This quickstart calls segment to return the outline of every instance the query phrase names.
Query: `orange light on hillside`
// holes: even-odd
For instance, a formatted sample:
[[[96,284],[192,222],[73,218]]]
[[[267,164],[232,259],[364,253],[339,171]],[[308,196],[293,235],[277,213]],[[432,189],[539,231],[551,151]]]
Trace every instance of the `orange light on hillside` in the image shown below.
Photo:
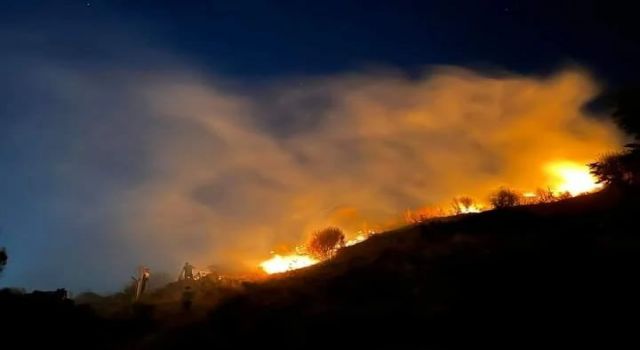
[[[359,234],[355,237],[350,239],[345,242],[345,246],[349,247],[350,246],[357,244],[366,240],[368,237],[367,235],[360,233],[362,234]]]
[[[319,262],[319,260],[313,258],[308,255],[293,254],[284,256],[276,254],[270,259],[264,261],[259,265],[266,273],[271,274],[280,273],[298,269],[310,266],[315,264]]]
[[[589,172],[589,168],[585,165],[567,161],[550,163],[546,168],[547,172],[553,176],[555,184],[552,187],[556,193],[563,193],[567,192],[574,196],[585,193],[592,192],[601,188],[603,186],[597,183],[597,179]]]

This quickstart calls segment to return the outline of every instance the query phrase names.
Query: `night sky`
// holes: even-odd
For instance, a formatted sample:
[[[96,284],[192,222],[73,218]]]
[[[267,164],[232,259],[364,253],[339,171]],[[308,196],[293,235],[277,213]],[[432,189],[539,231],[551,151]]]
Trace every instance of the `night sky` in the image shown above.
[[[131,117],[146,112],[127,88],[148,77],[177,75],[216,80],[228,91],[246,95],[279,82],[306,77],[323,77],[370,69],[398,70],[410,77],[419,75],[425,67],[436,65],[460,66],[498,74],[505,72],[542,76],[568,65],[586,68],[607,90],[639,82],[640,44],[634,31],[634,12],[611,1],[308,1],[70,1],[7,0],[0,2],[0,185],[0,246],[6,246],[10,261],[0,280],[0,286],[112,291],[126,282],[139,260],[162,259],[150,253],[138,254],[141,238],[134,245],[113,237],[115,217],[128,206],[112,196],[144,182],[155,170],[148,157],[148,144],[139,141],[147,135],[149,120]],[[277,118],[264,121],[274,133],[282,132],[291,126]],[[168,126],[154,125],[154,134],[181,132]]]

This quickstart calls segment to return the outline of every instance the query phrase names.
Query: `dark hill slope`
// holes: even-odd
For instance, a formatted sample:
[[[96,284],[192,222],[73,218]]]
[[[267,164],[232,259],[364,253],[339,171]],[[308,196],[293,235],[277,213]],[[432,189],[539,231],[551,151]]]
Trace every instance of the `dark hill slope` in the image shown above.
[[[640,196],[636,193],[611,190],[555,203],[520,207],[438,220],[375,236],[361,244],[344,249],[332,261],[263,283],[248,286],[246,292],[229,300],[214,311],[208,321],[200,325],[162,336],[149,343],[150,347],[243,345],[249,343],[290,347],[344,344],[367,345],[395,344],[418,344],[422,347],[456,347],[466,345],[505,345],[517,348],[535,344],[553,345],[603,342],[607,347],[637,332],[640,267],[640,235],[637,224],[640,213]]]

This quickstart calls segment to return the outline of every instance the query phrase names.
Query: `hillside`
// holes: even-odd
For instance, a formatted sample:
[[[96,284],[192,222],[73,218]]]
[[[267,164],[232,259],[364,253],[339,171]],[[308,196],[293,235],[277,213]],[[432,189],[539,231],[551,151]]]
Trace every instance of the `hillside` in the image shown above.
[[[111,348],[189,348],[245,346],[255,344],[261,347],[308,347],[350,344],[356,346],[401,345],[440,348],[487,345],[520,348],[529,345],[568,345],[601,343],[610,346],[633,335],[633,320],[639,311],[637,278],[640,265],[640,238],[636,224],[640,209],[640,195],[636,192],[607,190],[554,203],[525,206],[439,219],[377,235],[359,244],[342,249],[331,261],[232,289],[212,285],[202,289],[191,314],[177,312],[177,299],[182,286],[173,284],[149,296],[145,303],[125,312],[105,313],[104,308],[116,309],[117,297],[96,299],[83,306],[61,304],[56,307],[45,307],[41,300],[21,298],[22,305],[5,309],[5,320],[13,319],[8,328],[49,335],[38,339],[48,345],[60,343],[68,347],[85,346]]]
[[[202,325],[162,338],[163,345],[194,344],[244,344],[256,341],[283,346],[324,345],[351,343],[355,345],[408,344],[443,347],[501,344],[517,347],[550,341],[571,344],[601,341],[608,345],[621,340],[638,310],[638,269],[640,265],[640,238],[635,224],[640,210],[639,194],[606,191],[550,204],[533,205],[437,220],[376,236],[360,244],[345,249],[332,261],[263,283],[249,286],[246,292],[228,301],[212,313],[210,320]]]

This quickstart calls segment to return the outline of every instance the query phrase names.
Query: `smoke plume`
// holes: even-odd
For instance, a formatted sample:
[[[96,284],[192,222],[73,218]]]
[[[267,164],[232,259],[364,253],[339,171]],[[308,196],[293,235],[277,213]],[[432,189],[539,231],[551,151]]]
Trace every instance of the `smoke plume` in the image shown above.
[[[179,265],[183,260],[252,269],[275,245],[300,243],[310,231],[334,224],[351,234],[363,228],[383,228],[399,223],[398,218],[406,209],[430,205],[446,205],[454,196],[467,195],[482,201],[500,185],[526,191],[549,185],[552,180],[544,167],[553,161],[570,161],[585,164],[605,152],[618,149],[625,138],[609,119],[589,115],[582,107],[599,91],[593,80],[581,69],[569,69],[544,77],[509,74],[491,75],[453,67],[434,67],[418,78],[387,71],[295,79],[244,93],[192,77],[143,79],[130,92],[143,102],[148,125],[140,139],[149,150],[146,174],[138,183],[117,194],[117,226],[113,231],[127,245],[138,247],[141,257],[151,264]]]

